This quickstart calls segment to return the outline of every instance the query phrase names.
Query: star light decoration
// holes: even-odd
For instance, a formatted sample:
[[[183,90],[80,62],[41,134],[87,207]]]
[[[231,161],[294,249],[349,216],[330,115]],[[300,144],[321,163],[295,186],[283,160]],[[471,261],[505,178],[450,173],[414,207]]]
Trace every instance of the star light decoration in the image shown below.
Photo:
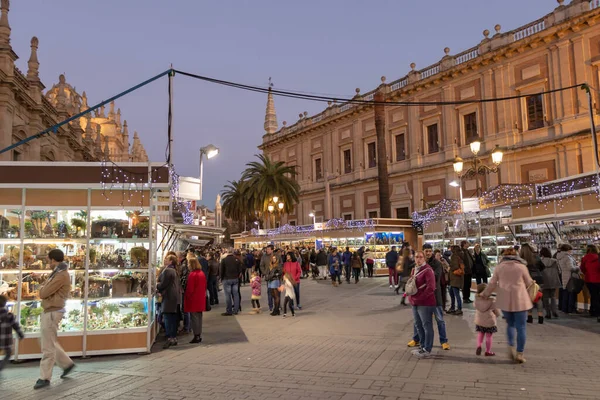
[[[327,221],[323,226],[323,230],[318,230],[314,229],[314,225],[295,226],[287,224],[277,228],[267,230],[267,236],[270,238],[274,238],[280,235],[289,235],[301,237],[312,236],[315,232],[339,230],[345,230],[349,231],[356,230],[360,231],[371,230],[374,228],[374,222],[372,219],[358,220],[354,220],[348,221],[341,218],[337,219],[335,218]],[[260,231],[255,228],[249,231],[252,236],[261,236]]]
[[[124,209],[138,206],[143,213],[143,204],[145,196],[145,190],[152,190],[152,184],[157,182],[160,177],[158,168],[151,168],[150,180],[148,180],[148,174],[147,170],[143,172],[131,171],[126,168],[120,166],[108,159],[104,159],[101,163],[101,182],[102,194],[105,199],[109,200],[113,192],[120,192],[122,202],[118,205]],[[131,200],[139,193],[139,201],[136,202]]]
[[[173,166],[170,166],[169,171],[170,176],[171,180],[170,195],[170,200],[174,206],[176,210],[182,213],[183,223],[188,225],[193,224],[194,217],[194,213],[191,209],[191,202],[182,200],[179,194],[179,175],[175,171]]]

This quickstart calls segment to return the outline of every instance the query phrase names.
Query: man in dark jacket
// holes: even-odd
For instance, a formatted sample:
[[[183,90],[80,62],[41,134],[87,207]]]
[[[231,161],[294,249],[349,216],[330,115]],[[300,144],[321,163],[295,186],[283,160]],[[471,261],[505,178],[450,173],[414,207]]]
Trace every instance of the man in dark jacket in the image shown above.
[[[320,276],[323,279],[327,279],[328,271],[328,258],[327,254],[324,249],[325,248],[321,248],[317,254],[316,259],[316,264],[318,268]]]
[[[473,271],[474,259],[469,249],[469,242],[465,240],[461,242],[462,258],[464,266],[464,276],[463,299],[463,303],[471,303],[474,301],[470,300],[471,286],[473,275]]]
[[[436,283],[435,295],[436,299],[436,306],[434,314],[438,328],[440,342],[443,350],[450,350],[450,346],[447,338],[445,322],[443,316],[444,313],[442,296],[446,296],[441,292],[441,277],[444,272],[442,264],[435,258],[431,244],[426,243],[423,246],[424,255],[427,262],[433,269]],[[413,340],[407,344],[410,347],[417,347],[420,343],[420,339],[415,325],[414,329]]]
[[[226,316],[230,316],[238,313],[240,304],[239,287],[239,281],[242,271],[242,265],[239,259],[234,255],[232,249],[221,262],[221,267],[220,276],[225,293],[226,303],[226,312],[221,315]],[[233,307],[232,304],[232,297],[233,299]]]
[[[342,258],[344,266],[346,278],[346,282],[350,284],[351,270],[351,266],[352,252],[350,252],[349,247],[346,247],[344,252],[342,256]]]
[[[386,254],[385,258],[389,273],[389,279],[390,289],[394,289],[394,288],[398,287],[398,274],[396,268],[399,258],[398,252],[396,250],[396,246],[392,246],[390,251]]]

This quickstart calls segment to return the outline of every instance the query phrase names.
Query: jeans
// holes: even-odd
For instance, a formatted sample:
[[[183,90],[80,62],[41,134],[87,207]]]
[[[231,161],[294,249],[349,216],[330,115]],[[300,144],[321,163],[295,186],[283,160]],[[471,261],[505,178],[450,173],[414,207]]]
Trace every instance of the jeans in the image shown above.
[[[443,318],[443,311],[444,311],[442,306],[435,307],[434,316],[436,320],[437,325],[439,334],[440,344],[443,344],[448,342],[446,331],[445,322]],[[413,340],[418,343],[420,343],[420,339],[416,325],[414,323],[413,330]],[[433,337],[432,340],[433,343]]]
[[[40,364],[40,378],[44,380],[50,380],[52,376],[52,371],[55,363],[63,370],[74,364],[73,362],[60,345],[58,341],[57,332],[64,313],[59,311],[45,312],[40,316],[41,324],[41,344],[42,358]]]
[[[517,352],[522,353],[524,350],[526,342],[526,331],[527,311],[523,311],[513,312],[503,311],[504,316],[507,324],[507,329],[506,333],[509,346],[515,346],[515,329],[516,331],[516,348]]]
[[[230,314],[234,313],[238,313],[239,309],[239,305],[240,299],[238,288],[239,288],[239,283],[238,279],[227,279],[223,281],[223,286],[225,294],[226,300],[226,312]],[[233,306],[232,303],[232,296],[233,298]]]
[[[4,351],[4,357],[1,361],[0,359],[0,370],[1,372],[9,361],[11,356],[11,351],[12,351],[11,347],[7,347],[3,349]]]
[[[357,282],[359,281],[360,269],[356,268],[353,268],[352,271],[353,278],[355,279],[355,282]]]
[[[590,293],[590,315],[594,317],[600,317],[600,283],[595,283],[587,282],[586,285]]]
[[[211,305],[218,304],[218,281],[217,276],[209,276],[208,281],[208,288],[210,296],[210,303]]]
[[[297,305],[298,307],[302,306],[300,304],[300,282],[297,282],[295,286],[294,285],[294,289]]]
[[[434,334],[432,322],[433,317],[436,307],[434,306],[413,306],[413,311],[414,323],[418,333],[419,338],[424,338],[420,343],[422,348],[427,352],[431,352],[433,344],[433,338]]]
[[[565,289],[560,289],[561,302],[560,307],[562,312],[569,313],[574,313],[577,309],[577,294],[569,292]]]
[[[394,286],[398,286],[398,274],[395,267],[388,267],[389,279],[389,284]]]
[[[177,335],[177,330],[179,323],[179,317],[178,313],[163,313],[164,323],[165,321],[165,327],[166,337],[169,339],[176,339]]]
[[[456,309],[461,310],[462,310],[462,302],[461,298],[460,289],[456,287],[451,286],[450,289],[451,305],[450,309],[455,310],[455,301],[457,304],[458,308]]]
[[[465,274],[464,277],[463,298],[464,301],[469,301],[470,299],[471,290],[472,278],[473,278],[472,274]]]
[[[346,281],[348,282],[350,281],[351,273],[351,266],[349,265],[345,265],[345,269]]]

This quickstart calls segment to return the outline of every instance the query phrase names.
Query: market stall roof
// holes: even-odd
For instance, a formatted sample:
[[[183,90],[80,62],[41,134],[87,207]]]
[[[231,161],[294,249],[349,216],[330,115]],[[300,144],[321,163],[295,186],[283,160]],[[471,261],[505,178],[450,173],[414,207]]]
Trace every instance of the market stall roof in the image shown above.
[[[225,233],[225,228],[212,227],[199,225],[192,225],[176,223],[160,223],[164,228],[175,233],[180,236],[196,236],[200,238],[214,238]]]
[[[188,239],[184,239],[188,244],[192,246],[203,247],[207,245],[207,244],[211,242],[208,240],[202,240]]]

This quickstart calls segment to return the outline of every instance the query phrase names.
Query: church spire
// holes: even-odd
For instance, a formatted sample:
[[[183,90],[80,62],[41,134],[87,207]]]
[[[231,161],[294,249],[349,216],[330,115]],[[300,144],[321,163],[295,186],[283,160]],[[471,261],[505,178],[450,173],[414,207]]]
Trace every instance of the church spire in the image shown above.
[[[266,134],[272,134],[276,132],[278,128],[276,113],[274,103],[272,91],[273,84],[272,83],[271,78],[269,78],[269,83],[268,96],[266,110],[265,120],[264,127]]]
[[[1,0],[0,5],[0,47],[9,48],[10,50],[10,36],[11,30],[8,19],[8,15],[10,4],[9,0]]]
[[[31,81],[39,81],[39,63],[37,53],[39,42],[38,38],[34,36],[31,40],[30,44],[31,48],[31,52],[30,57],[28,61],[28,65],[27,78]]]

